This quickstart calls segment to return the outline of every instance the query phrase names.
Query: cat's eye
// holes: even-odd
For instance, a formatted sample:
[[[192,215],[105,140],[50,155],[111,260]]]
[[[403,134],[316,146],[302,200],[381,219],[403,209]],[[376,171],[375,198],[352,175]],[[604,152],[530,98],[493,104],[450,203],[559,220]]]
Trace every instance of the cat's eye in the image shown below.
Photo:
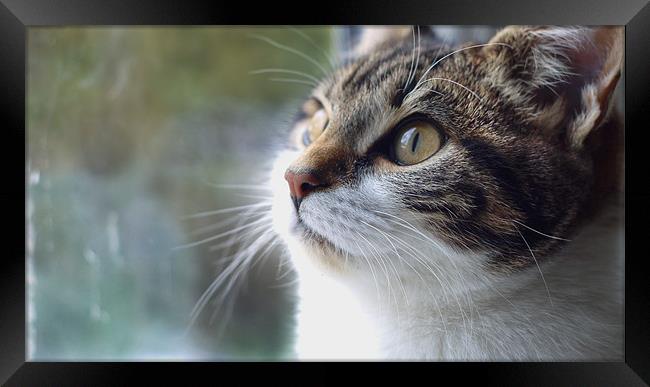
[[[321,134],[327,126],[329,119],[325,110],[321,108],[314,113],[310,119],[308,119],[306,127],[303,134],[303,142],[305,146],[316,140]]]
[[[422,121],[412,121],[400,128],[393,140],[391,152],[392,157],[397,164],[404,165],[411,165],[419,163],[427,159],[436,153],[442,145],[443,138],[441,132],[428,122]]]

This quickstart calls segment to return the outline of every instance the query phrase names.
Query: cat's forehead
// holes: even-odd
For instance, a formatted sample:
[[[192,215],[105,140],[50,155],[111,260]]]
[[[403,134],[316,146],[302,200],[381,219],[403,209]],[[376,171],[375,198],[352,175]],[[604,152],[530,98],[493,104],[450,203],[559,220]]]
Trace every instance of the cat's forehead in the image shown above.
[[[405,118],[425,108],[430,108],[430,102],[425,98],[415,98],[432,89],[423,81],[434,76],[441,71],[448,71],[452,61],[436,63],[453,49],[440,45],[427,45],[414,50],[409,44],[362,57],[342,67],[320,85],[314,94],[326,107],[330,116],[331,125],[337,130],[330,131],[330,135],[339,137],[354,145],[356,151],[363,152],[375,141]],[[418,86],[417,94],[412,92]]]

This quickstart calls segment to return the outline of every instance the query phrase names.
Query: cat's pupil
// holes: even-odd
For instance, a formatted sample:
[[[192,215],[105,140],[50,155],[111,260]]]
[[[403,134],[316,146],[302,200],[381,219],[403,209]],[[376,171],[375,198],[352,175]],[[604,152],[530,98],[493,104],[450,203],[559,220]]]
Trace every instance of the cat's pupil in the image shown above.
[[[414,153],[416,151],[420,134],[416,130],[415,136],[412,143],[411,151]]]

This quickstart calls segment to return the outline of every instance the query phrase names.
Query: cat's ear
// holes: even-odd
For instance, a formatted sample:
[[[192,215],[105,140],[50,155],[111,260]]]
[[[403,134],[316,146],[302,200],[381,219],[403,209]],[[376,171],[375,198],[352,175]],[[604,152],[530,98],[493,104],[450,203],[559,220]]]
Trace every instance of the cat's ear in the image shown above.
[[[356,57],[369,54],[380,49],[386,45],[396,44],[404,41],[408,39],[415,40],[424,38],[429,33],[429,29],[421,28],[410,26],[368,26],[362,28],[357,42],[353,48],[352,55]]]
[[[581,147],[588,135],[604,121],[610,109],[610,100],[620,77],[623,63],[624,39],[622,27],[517,27],[506,27],[494,36],[484,50],[499,70],[495,71],[494,82],[502,85],[506,96],[512,100],[516,106],[527,106],[532,122],[543,130],[554,132],[565,129],[566,138],[573,147]]]

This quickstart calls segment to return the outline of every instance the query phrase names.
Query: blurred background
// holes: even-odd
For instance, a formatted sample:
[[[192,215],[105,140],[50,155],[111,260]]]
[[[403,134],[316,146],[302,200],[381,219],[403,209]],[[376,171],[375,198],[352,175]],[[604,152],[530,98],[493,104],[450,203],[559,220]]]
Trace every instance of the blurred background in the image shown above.
[[[250,271],[234,302],[224,309],[208,303],[194,324],[190,326],[191,309],[223,268],[222,254],[208,243],[182,248],[177,247],[217,234],[226,227],[218,224],[227,214],[188,219],[187,215],[256,202],[253,198],[221,185],[251,183],[247,177],[271,163],[274,146],[283,140],[299,101],[311,90],[305,78],[291,73],[250,73],[264,68],[285,69],[320,76],[318,67],[305,57],[326,65],[334,44],[334,30],[326,28],[219,28],[80,27],[71,28],[30,28],[28,34],[28,171],[27,194],[28,240],[28,352],[30,360],[230,359],[290,359],[294,303],[289,268],[279,266],[276,248]]]

